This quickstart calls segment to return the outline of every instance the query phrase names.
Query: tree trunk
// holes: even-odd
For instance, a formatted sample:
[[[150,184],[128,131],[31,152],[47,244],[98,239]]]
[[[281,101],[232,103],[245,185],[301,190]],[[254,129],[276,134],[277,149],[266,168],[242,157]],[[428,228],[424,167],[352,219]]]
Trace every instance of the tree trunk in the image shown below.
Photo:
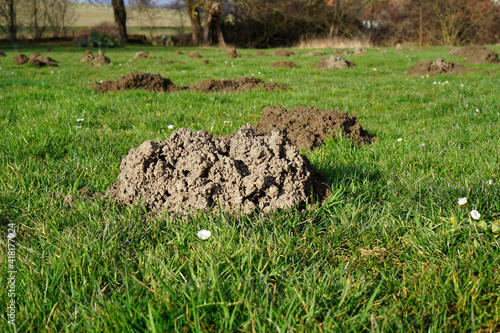
[[[217,46],[224,47],[226,46],[220,25],[221,21],[221,17],[222,7],[220,3],[214,2],[207,8],[207,12],[204,26],[203,41],[204,43],[213,46]]]
[[[12,43],[16,42],[17,38],[16,20],[15,9],[14,0],[9,0],[8,5],[9,12],[8,23],[8,34],[10,42]]]
[[[126,44],[128,39],[127,35],[126,20],[126,12],[124,2],[124,0],[112,0],[112,4],[114,13],[115,22],[119,35],[119,39],[122,44]]]
[[[194,45],[201,45],[203,38],[203,30],[201,25],[199,5],[196,7],[192,0],[186,0],[185,3],[188,16],[189,16],[192,29],[192,36]]]

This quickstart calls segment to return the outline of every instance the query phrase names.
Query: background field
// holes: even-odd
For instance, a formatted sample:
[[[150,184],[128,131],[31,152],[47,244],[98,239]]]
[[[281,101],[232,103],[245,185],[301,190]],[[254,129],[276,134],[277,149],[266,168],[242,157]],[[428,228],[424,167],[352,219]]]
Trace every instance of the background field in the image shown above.
[[[0,59],[0,219],[2,227],[0,254],[7,258],[7,222],[17,225],[16,323],[18,331],[125,332],[220,331],[268,332],[457,331],[493,332],[500,330],[500,243],[490,229],[484,230],[468,218],[468,211],[478,209],[487,225],[500,218],[499,166],[500,162],[500,65],[465,65],[477,71],[463,76],[409,77],[404,72],[418,60],[459,60],[448,56],[449,48],[425,48],[397,53],[391,48],[386,55],[370,49],[364,57],[345,56],[358,67],[341,71],[326,71],[313,68],[318,57],[291,57],[300,69],[271,69],[271,63],[280,60],[272,56],[254,57],[255,50],[242,50],[243,58],[227,59],[223,49],[198,49],[204,59],[193,59],[173,53],[167,48],[120,48],[106,51],[115,66],[96,68],[77,62],[85,50],[72,47],[15,48],[0,44],[8,56]],[[302,105],[330,109],[337,108],[357,115],[365,129],[380,139],[370,146],[356,147],[349,140],[329,138],[320,150],[304,153],[328,178],[334,194],[325,206],[305,213],[290,211],[259,217],[194,214],[190,223],[167,218],[149,220],[141,207],[118,207],[107,201],[80,199],[65,205],[66,195],[79,196],[82,188],[101,193],[118,178],[120,159],[145,140],[164,139],[180,127],[228,135],[249,122],[257,122],[265,105],[291,107]],[[87,87],[91,82],[115,78],[133,71],[159,73],[181,86],[210,78],[219,79],[252,75],[290,86],[288,91],[209,94],[184,91],[170,94],[135,91],[101,94]],[[59,61],[57,69],[13,65],[12,57],[20,51],[29,55],[36,50]],[[128,62],[141,49],[155,56],[184,61],[185,65],[163,63],[159,58]],[[14,331],[2,310],[0,332]],[[195,236],[199,229],[209,229],[213,235],[205,242]],[[0,303],[10,302],[6,288],[1,288]],[[467,197],[468,205],[459,208],[457,199]],[[5,264],[0,270],[3,282],[7,279]],[[211,65],[200,64],[205,58],[212,61]]]

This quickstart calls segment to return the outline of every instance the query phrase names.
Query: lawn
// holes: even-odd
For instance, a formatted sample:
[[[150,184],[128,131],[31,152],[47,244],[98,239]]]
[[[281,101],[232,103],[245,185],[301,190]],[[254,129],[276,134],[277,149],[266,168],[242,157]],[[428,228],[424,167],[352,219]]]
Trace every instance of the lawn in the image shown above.
[[[132,46],[105,51],[115,66],[93,67],[78,62],[85,50],[74,47],[38,47],[0,45],[8,56],[0,59],[0,187],[1,257],[8,258],[0,270],[4,285],[1,292],[1,332],[14,332],[7,306],[14,300],[17,332],[234,332],[500,332],[500,238],[493,231],[500,215],[500,64],[464,64],[475,72],[458,76],[410,77],[404,72],[420,60],[464,61],[448,56],[449,48],[431,47],[400,52],[369,49],[366,55],[344,57],[355,62],[356,68],[330,71],[313,68],[319,57],[275,58],[268,49],[269,56],[255,57],[256,50],[241,50],[242,58],[226,59],[224,49],[198,48],[203,59],[192,59],[166,48]],[[248,123],[257,123],[264,107],[280,105],[288,109],[301,105],[340,110],[357,115],[363,127],[379,140],[362,148],[343,138],[328,138],[320,149],[304,153],[327,177],[333,194],[324,206],[304,212],[291,210],[260,216],[193,213],[188,222],[167,217],[150,218],[141,206],[121,207],[108,200],[78,198],[82,189],[103,193],[117,178],[122,157],[146,140],[165,140],[175,129],[208,130],[215,134],[229,134]],[[168,94],[136,90],[104,94],[93,91],[88,85],[99,80],[111,80],[133,71],[159,73],[181,87],[201,80],[252,76],[286,85],[291,89],[227,94],[182,91]],[[30,65],[14,66],[12,57],[18,53],[40,52],[59,61],[59,68],[37,68]],[[144,50],[155,56],[186,62],[167,64],[156,58],[129,62],[137,51]],[[287,60],[296,62],[298,69],[271,69],[272,62]],[[210,230],[213,236],[204,241],[196,237],[200,229]],[[475,209],[482,215],[476,222],[469,215]],[[16,234],[9,243],[7,236],[14,228]],[[458,203],[458,199],[467,198],[465,206]],[[68,204],[67,195],[77,198]],[[202,65],[205,58],[213,64]],[[500,53],[500,46],[490,47]]]

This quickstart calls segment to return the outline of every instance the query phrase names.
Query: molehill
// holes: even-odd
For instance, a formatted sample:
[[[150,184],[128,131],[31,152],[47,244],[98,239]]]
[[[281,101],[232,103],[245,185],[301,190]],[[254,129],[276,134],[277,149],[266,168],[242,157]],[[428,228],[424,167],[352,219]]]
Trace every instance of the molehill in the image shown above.
[[[446,62],[441,59],[430,61],[420,61],[416,63],[416,65],[408,69],[407,72],[410,75],[427,75],[425,74],[436,75],[441,74],[456,75],[470,72],[471,70],[467,68],[462,65],[451,62]]]
[[[148,210],[154,214],[165,211],[182,216],[194,211],[210,212],[216,210],[219,204],[229,214],[242,211],[246,214],[257,212],[268,212],[292,207],[305,208],[307,201],[314,203],[324,203],[331,192],[323,175],[314,168],[305,156],[278,132],[274,132],[266,136],[258,136],[250,126],[243,126],[234,134],[224,137],[213,136],[204,130],[196,133],[184,128],[174,131],[169,139],[157,142],[147,141],[137,148],[132,148],[129,153],[122,161],[118,181],[107,189],[106,196],[123,205],[134,205],[142,201]]]

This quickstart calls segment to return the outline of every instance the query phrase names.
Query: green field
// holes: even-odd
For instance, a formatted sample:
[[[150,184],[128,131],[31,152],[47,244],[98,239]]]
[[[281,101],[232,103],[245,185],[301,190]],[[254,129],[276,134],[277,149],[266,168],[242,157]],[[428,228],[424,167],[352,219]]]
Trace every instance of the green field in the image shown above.
[[[228,60],[223,49],[199,49],[202,60],[172,53],[168,48],[129,47],[105,51],[115,66],[95,68],[78,62],[85,50],[73,47],[14,48],[0,44],[8,56],[0,59],[0,188],[1,255],[16,266],[14,297],[5,286],[1,292],[1,332],[15,332],[8,322],[7,305],[15,298],[17,332],[465,332],[500,332],[500,239],[492,230],[492,222],[500,223],[500,64],[464,65],[477,71],[462,76],[408,77],[404,72],[418,60],[463,61],[448,56],[449,48],[439,47],[400,51],[388,47],[386,56],[370,48],[365,56],[345,56],[358,66],[352,69],[328,71],[312,68],[319,57],[276,58],[272,56],[254,57],[255,50],[240,50],[244,57]],[[319,150],[303,153],[327,176],[333,193],[326,206],[306,212],[286,211],[262,217],[193,214],[191,221],[148,218],[142,207],[119,207],[109,201],[81,199],[65,205],[66,195],[78,196],[82,188],[101,193],[118,178],[120,162],[130,149],[147,140],[164,140],[177,128],[206,129],[216,134],[230,134],[245,124],[258,122],[264,107],[277,105],[290,109],[301,105],[340,110],[356,114],[364,128],[379,139],[374,144],[358,148],[345,138],[329,138]],[[100,94],[87,87],[95,81],[113,79],[132,71],[159,73],[181,86],[204,80],[252,76],[290,86],[288,91],[261,91],[227,94],[184,91],[169,94],[138,91]],[[58,68],[36,68],[31,65],[15,66],[12,59],[19,51],[29,55],[38,51],[59,61]],[[184,61],[185,65],[163,63],[160,59],[144,59],[130,64],[129,60],[142,49],[155,56]],[[294,60],[299,69],[270,69],[273,61]],[[8,224],[16,229],[15,249],[7,249]],[[11,286],[9,267],[5,261],[0,270],[3,285]],[[212,237],[203,242],[196,235],[201,228],[212,231]],[[482,218],[475,222],[468,214],[477,209]],[[457,204],[462,196],[469,201],[464,207]],[[211,65],[201,65],[203,58],[213,61]],[[500,46],[490,47],[500,53]]]

